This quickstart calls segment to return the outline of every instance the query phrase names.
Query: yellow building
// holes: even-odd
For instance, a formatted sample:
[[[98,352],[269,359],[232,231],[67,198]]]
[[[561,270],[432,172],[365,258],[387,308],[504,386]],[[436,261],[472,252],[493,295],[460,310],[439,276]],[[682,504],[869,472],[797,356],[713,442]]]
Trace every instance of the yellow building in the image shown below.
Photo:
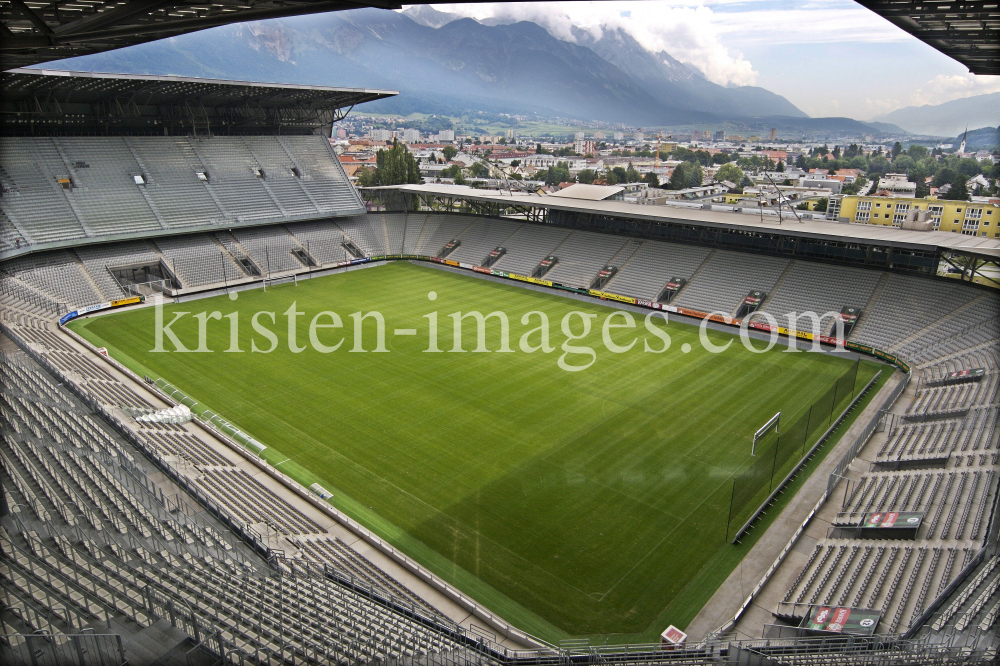
[[[1000,238],[1000,206],[992,203],[972,203],[964,201],[950,201],[928,198],[921,199],[871,196],[844,196],[839,202],[839,211],[830,217],[857,224],[873,224],[900,227],[912,210],[925,211],[935,230],[994,238]]]

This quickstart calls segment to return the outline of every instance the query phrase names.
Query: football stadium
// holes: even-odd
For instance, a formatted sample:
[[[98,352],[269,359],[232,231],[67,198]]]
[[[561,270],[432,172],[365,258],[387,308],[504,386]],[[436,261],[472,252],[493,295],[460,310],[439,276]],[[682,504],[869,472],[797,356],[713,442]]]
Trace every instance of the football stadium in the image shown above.
[[[961,275],[942,277],[938,267],[997,265],[1000,241],[973,235],[837,223],[816,214],[773,220],[706,209],[641,206],[621,201],[431,184],[355,189],[330,144],[330,126],[360,104],[394,95],[393,91],[20,68],[4,71],[0,145],[0,609],[2,663],[29,664],[746,664],[996,664],[1000,640],[1000,430],[1000,294]],[[95,13],[78,43],[67,29],[35,44],[23,29],[5,47],[18,66],[113,47],[230,21],[341,8],[319,3],[274,2],[264,8],[119,27]],[[983,204],[977,218],[1000,223],[997,206]]]

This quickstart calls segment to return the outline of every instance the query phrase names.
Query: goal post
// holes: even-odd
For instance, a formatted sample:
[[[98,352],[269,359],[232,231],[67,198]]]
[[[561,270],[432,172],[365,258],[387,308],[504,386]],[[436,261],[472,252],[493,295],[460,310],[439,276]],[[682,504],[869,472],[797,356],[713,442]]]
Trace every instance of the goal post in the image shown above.
[[[765,436],[772,427],[774,428],[775,434],[780,434],[779,427],[781,412],[779,411],[760,428],[754,433],[752,443],[752,456],[755,456],[756,445],[761,438]]]

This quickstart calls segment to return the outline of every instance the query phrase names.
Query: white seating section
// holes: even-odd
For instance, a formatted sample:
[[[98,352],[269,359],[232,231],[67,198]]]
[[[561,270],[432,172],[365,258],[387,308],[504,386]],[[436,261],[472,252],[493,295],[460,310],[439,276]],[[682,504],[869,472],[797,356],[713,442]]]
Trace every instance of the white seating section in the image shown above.
[[[492,267],[507,272],[522,275],[530,275],[542,259],[551,254],[572,231],[562,228],[533,225],[522,225],[520,229],[505,241],[507,253]]]
[[[0,235],[0,244],[7,246],[107,237],[111,240],[126,236],[194,226],[228,227],[241,222],[268,221],[278,222],[364,212],[364,204],[344,173],[326,137],[319,136],[261,137],[217,136],[209,138],[175,137],[0,137],[0,181],[6,193],[0,200],[0,210],[10,223]],[[73,186],[65,189],[59,182],[60,178]]]
[[[863,313],[863,321],[851,337],[859,342],[883,349],[890,349],[909,336],[915,334],[925,327],[945,317],[952,311],[967,303],[977,296],[976,292],[960,285],[920,279],[915,277],[891,274],[871,311]]]
[[[712,254],[701,268],[696,279],[688,283],[676,299],[675,305],[707,312],[721,312],[733,315],[751,290],[761,290],[768,294],[790,262],[786,259],[719,250]]]
[[[244,278],[245,274],[233,261],[230,255],[225,252],[206,235],[172,236],[157,238],[155,244],[162,255],[168,258],[169,267],[182,282],[185,287],[189,288],[221,283]]]
[[[201,514],[174,510],[150,479],[143,456],[108,431],[24,356],[0,356],[0,472],[11,515],[0,520],[0,600],[5,607],[4,634],[44,631],[59,645],[65,634],[113,628],[127,640],[158,621],[167,621],[216,654],[226,651],[276,664],[287,660],[350,663],[384,662],[391,658],[424,658],[461,649],[454,637],[464,630],[348,545],[325,530],[243,470],[234,467],[233,454],[219,452],[177,424],[146,424],[138,436],[167,460],[181,459],[201,471],[198,485],[211,491],[214,499],[246,523],[270,522],[290,537],[284,543],[296,556],[264,563],[221,524]]]
[[[4,270],[25,284],[37,291],[51,296],[52,300],[67,304],[67,311],[76,307],[98,303],[104,301],[104,295],[97,290],[84,272],[83,268],[69,251],[57,251],[38,257],[22,258],[4,264]]]
[[[558,263],[544,277],[548,280],[569,286],[581,288],[589,288],[591,282],[597,274],[625,244],[626,239],[622,237],[582,231],[575,231],[552,251],[558,258]]]
[[[336,219],[335,224],[340,228],[342,240],[345,237],[352,241],[366,256],[373,256],[385,254],[386,237],[383,220],[377,215],[362,215]]]
[[[416,248],[417,254],[435,257],[439,255],[445,244],[456,238],[475,223],[476,219],[471,216],[434,214],[427,214],[424,227],[420,235]]]
[[[673,244],[656,241],[644,241],[639,249],[619,271],[606,287],[607,291],[651,301],[655,300],[670,279],[675,277],[689,280],[712,251],[706,248]]]
[[[69,168],[59,155],[51,139],[0,137],[0,164],[2,168],[3,186],[7,191],[0,200],[0,207],[28,244],[41,243],[87,238],[91,235],[72,208],[65,192],[56,180],[70,178]]]
[[[346,260],[346,252],[343,247],[344,232],[338,227],[327,222],[302,222],[289,225],[288,229],[292,233],[315,260],[321,264],[331,264]]]
[[[233,229],[233,234],[239,242],[241,247],[250,255],[265,274],[274,274],[297,270],[304,268],[303,263],[295,257],[291,250],[301,249],[299,243],[283,227],[252,227]]]
[[[480,266],[489,253],[499,246],[503,246],[505,242],[518,228],[519,224],[512,221],[493,219],[478,220],[462,231],[458,237],[461,241],[461,245],[448,256],[448,259]]]
[[[770,313],[783,326],[788,324],[787,313],[815,312],[818,316],[828,312],[839,313],[846,306],[864,308],[873,293],[881,274],[875,271],[813,263],[795,262],[781,286],[767,298],[760,311]],[[834,320],[832,316],[823,320],[823,335],[829,331]],[[800,326],[808,326],[808,320],[802,318]]]

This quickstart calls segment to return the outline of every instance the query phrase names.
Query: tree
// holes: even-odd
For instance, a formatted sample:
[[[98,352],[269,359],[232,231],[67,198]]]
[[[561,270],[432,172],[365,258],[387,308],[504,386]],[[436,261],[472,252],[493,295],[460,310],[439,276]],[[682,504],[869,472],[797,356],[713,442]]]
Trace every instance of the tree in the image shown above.
[[[901,154],[894,159],[892,165],[893,170],[900,173],[907,173],[915,164],[914,159],[905,154]]]
[[[564,161],[560,161],[554,166],[548,169],[544,180],[547,185],[554,185],[564,182],[568,182],[572,180],[572,178],[568,168],[568,163]]]
[[[660,188],[660,183],[657,175],[651,171],[646,173],[643,177],[643,182],[647,183],[650,188]]]
[[[617,166],[612,169],[613,175],[614,173],[616,183],[627,183],[628,175],[626,169],[620,166]]]
[[[703,173],[700,165],[686,161],[676,166],[670,178],[671,189],[680,190],[701,185],[703,178]]]
[[[807,163],[805,158],[803,155],[799,155],[796,159],[795,164],[797,168],[804,170],[807,168]]]
[[[828,204],[828,198],[820,198],[816,203],[813,210],[817,212],[826,212]]]
[[[548,153],[550,152],[543,148],[541,143],[537,143],[536,146],[536,151],[535,149],[536,154],[550,154]]]
[[[900,142],[897,141],[894,145],[891,152],[893,160],[902,153],[903,149]]]
[[[517,159],[510,161],[510,166],[514,168],[516,168],[520,165],[521,161]]]
[[[970,198],[965,178],[959,175],[949,191],[941,197],[943,200],[966,201]]]
[[[591,169],[585,169],[580,171],[577,177],[578,182],[588,184],[592,184],[596,177],[596,172]]]
[[[358,170],[357,176],[358,187],[373,187],[378,185],[376,173],[376,169],[365,166]]]
[[[939,188],[956,180],[957,173],[949,167],[943,167],[936,172],[932,181],[932,186]]]
[[[779,160],[776,166],[775,171],[778,172],[784,172],[785,170],[785,164],[783,161]],[[837,150],[836,148],[835,151]]]
[[[915,160],[921,160],[927,158],[929,154],[928,149],[924,146],[915,144],[911,144],[907,151],[908,155]]]
[[[485,178],[489,176],[490,171],[488,166],[482,162],[474,162],[470,168],[470,173],[473,178]]]
[[[394,139],[392,146],[388,149],[379,150],[376,155],[375,180],[379,186],[417,183],[421,182],[419,167],[414,157],[405,146]]]
[[[458,154],[458,150],[453,146],[445,146],[442,152],[445,160],[450,161]]]
[[[728,181],[733,183],[738,186],[742,182],[744,175],[742,170],[736,165],[731,163],[727,163],[720,167],[716,175],[716,179],[722,181]]]
[[[835,146],[832,152],[832,155],[833,159],[840,159],[841,155],[840,147],[839,146]]]

